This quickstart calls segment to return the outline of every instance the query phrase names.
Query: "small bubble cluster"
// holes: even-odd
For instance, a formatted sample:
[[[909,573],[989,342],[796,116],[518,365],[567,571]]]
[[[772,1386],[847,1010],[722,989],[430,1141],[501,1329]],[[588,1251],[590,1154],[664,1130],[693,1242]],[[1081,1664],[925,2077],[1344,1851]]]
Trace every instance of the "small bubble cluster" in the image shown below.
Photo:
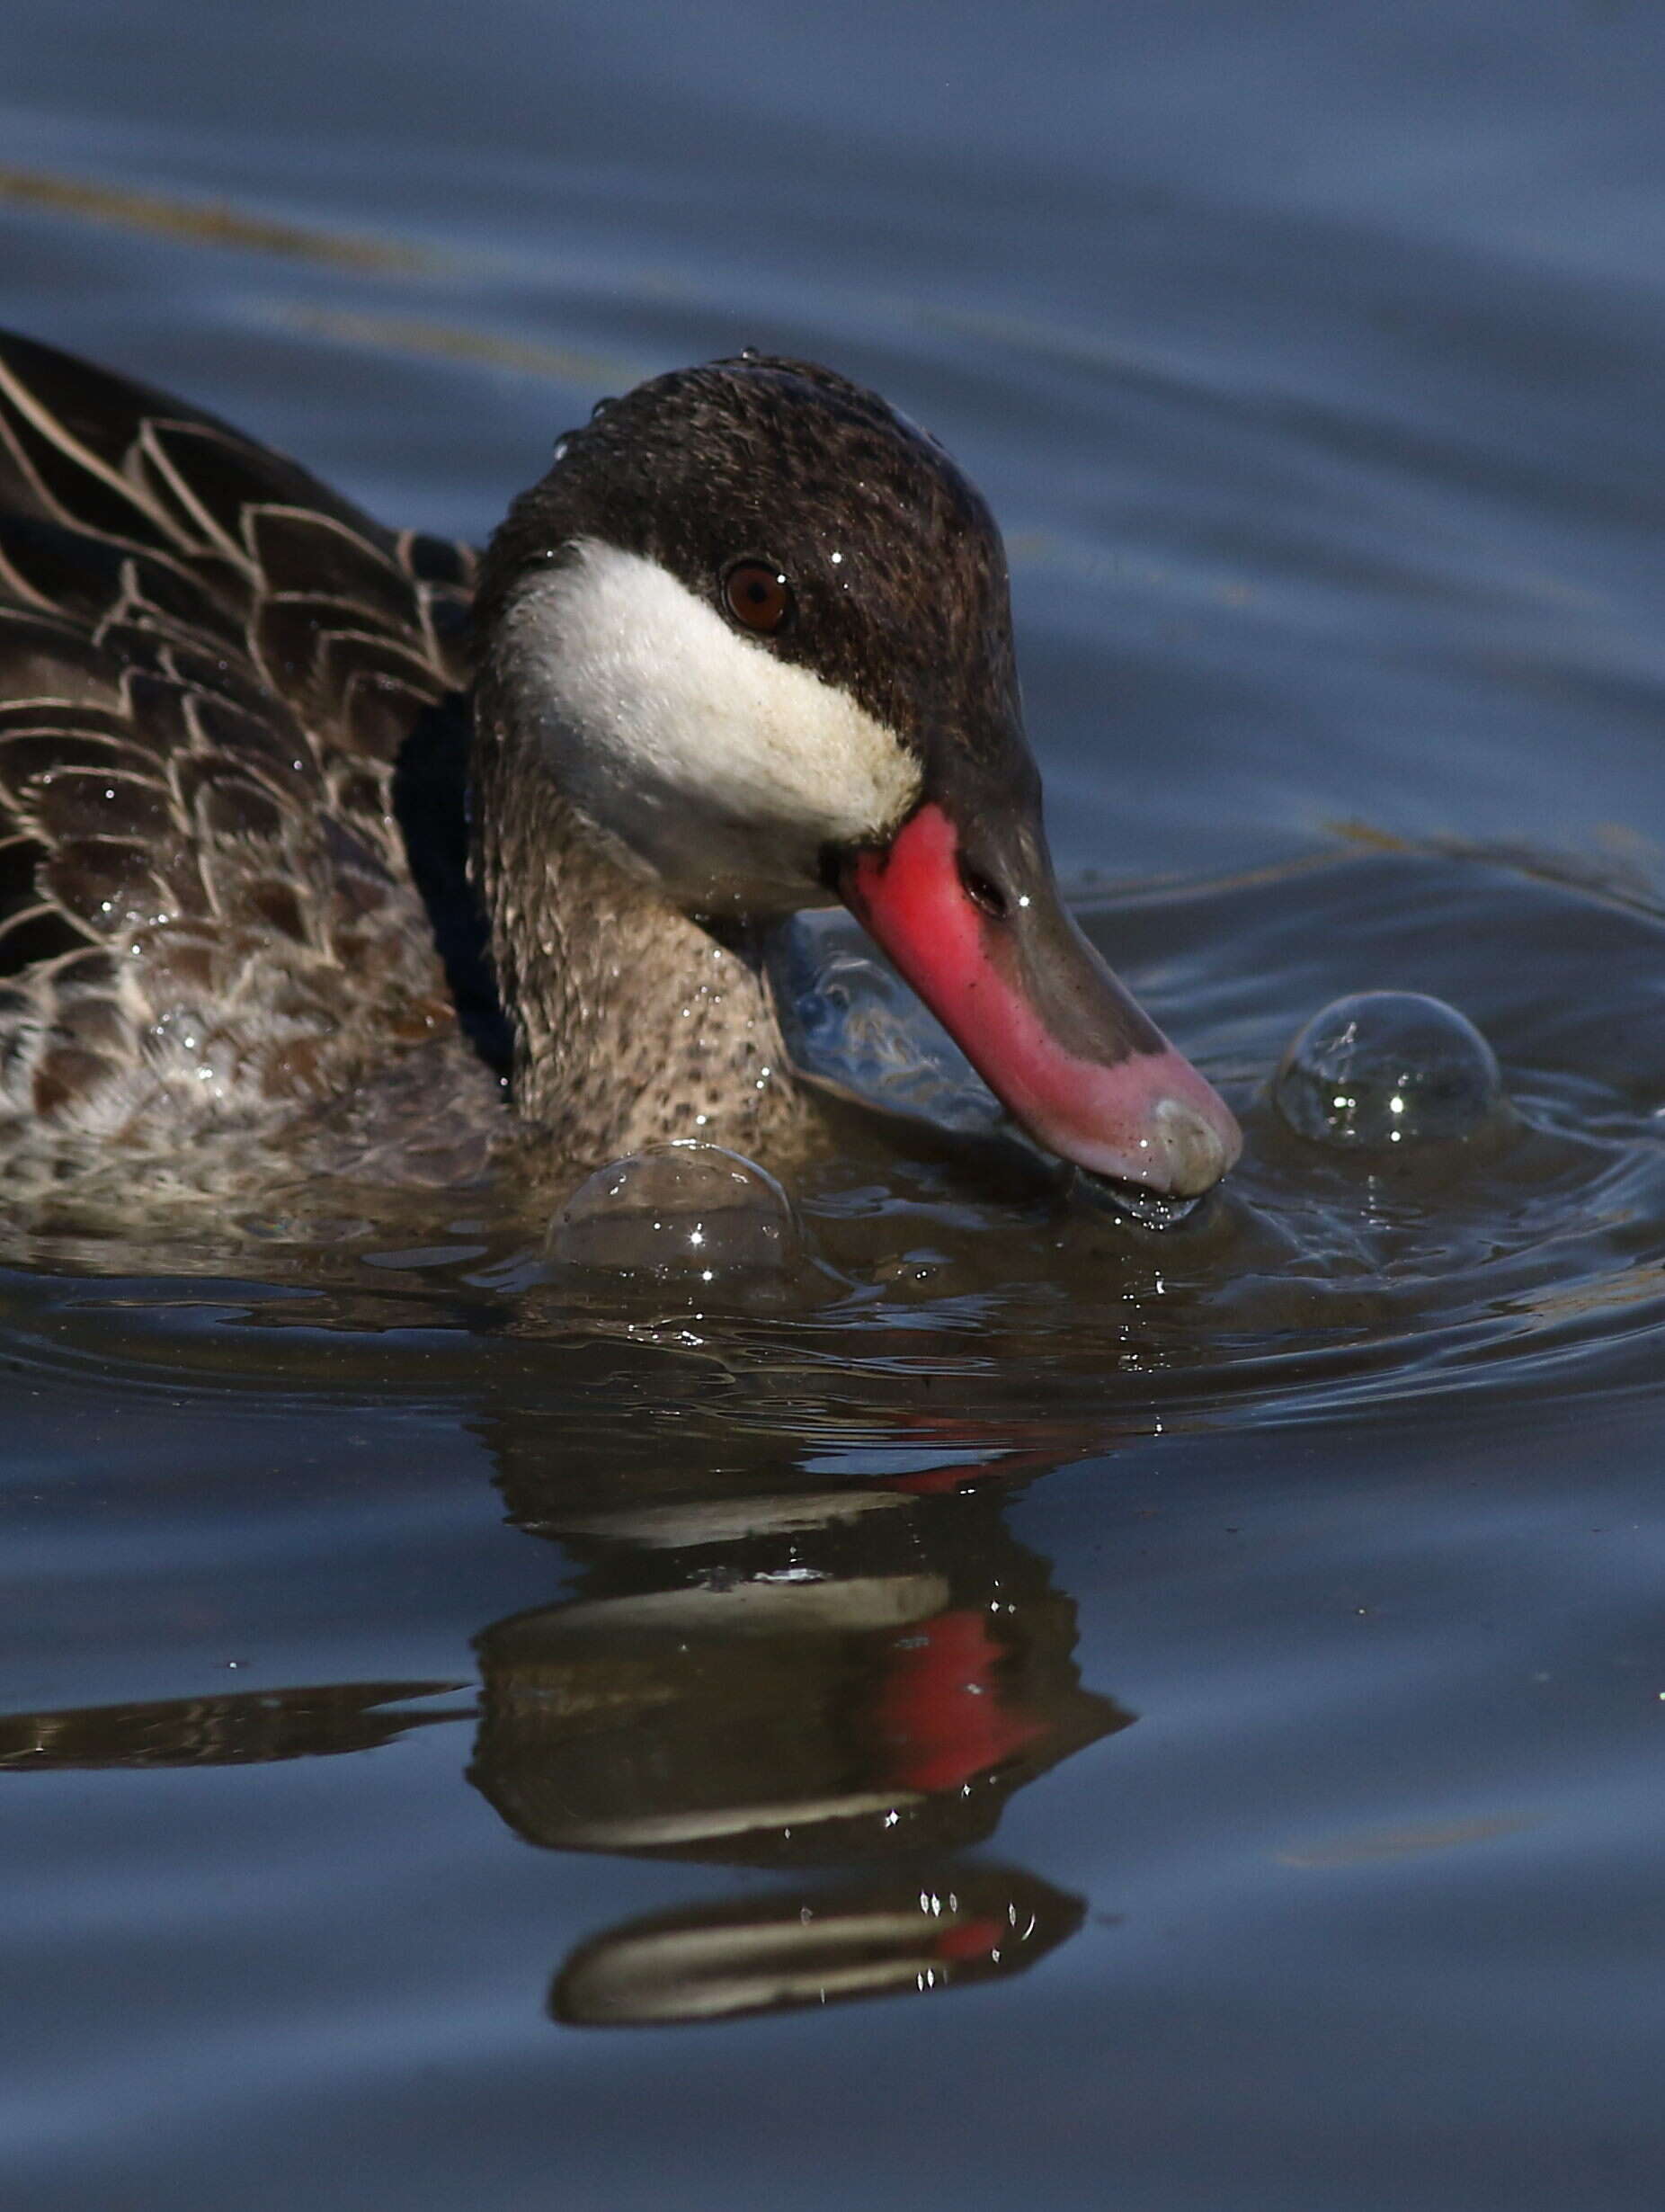
[[[1470,1137],[1502,1111],[1503,1095],[1499,1065],[1488,1041],[1462,1013],[1438,999],[1415,994],[1381,991],[1354,995],[1334,1001],[1312,1019],[1291,1043],[1273,1080],[1273,1100],[1285,1122],[1300,1136],[1331,1147],[1378,1152]]]

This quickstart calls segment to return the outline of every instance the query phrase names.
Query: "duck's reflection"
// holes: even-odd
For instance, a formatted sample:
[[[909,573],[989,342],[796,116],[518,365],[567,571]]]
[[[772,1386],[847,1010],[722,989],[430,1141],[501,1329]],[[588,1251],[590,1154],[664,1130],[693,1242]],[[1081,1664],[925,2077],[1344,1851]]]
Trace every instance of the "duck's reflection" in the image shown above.
[[[494,1623],[479,1636],[481,1692],[469,1779],[516,1834],[545,1849],[672,1856],[796,1872],[795,1886],[634,1922],[585,1940],[557,1974],[550,2004],[560,2020],[591,2024],[688,2020],[885,1993],[932,1990],[1019,1971],[1076,1929],[1082,1905],[1025,1872],[956,1857],[992,1833],[1011,1793],[1132,1717],[1082,1686],[1073,1659],[1075,1606],[1003,1521],[1004,1486],[944,1466],[834,1488],[791,1472],[765,1481],[761,1448],[749,1467],[621,1485],[615,1453],[581,1454],[565,1463],[499,1429],[493,1440],[515,1518],[560,1539],[579,1573],[564,1601]],[[462,1714],[411,1706],[459,1688],[456,1682],[355,1683],[13,1716],[0,1720],[0,1766],[13,1770],[261,1762],[354,1751]]]
[[[400,1709],[409,1702],[467,1687],[459,1682],[425,1681],[310,1686],[175,1700],[132,1703],[0,1716],[0,1770],[12,1771],[254,1764],[375,1749],[414,1729],[456,1719],[454,1711],[414,1713]]]
[[[889,1994],[924,1993],[1019,1972],[1076,1930],[1082,1918],[1082,1904],[1020,1869],[980,1864],[918,1878],[872,1875],[852,1885],[797,1891],[646,1918],[608,1931],[574,1950],[556,1979],[549,2009],[563,2022],[582,2026],[669,2025]]]
[[[960,1862],[951,1854],[990,1835],[1011,1793],[1132,1716],[1082,1686],[1073,1660],[1075,1607],[1006,1528],[993,1488],[921,1492],[933,1471],[847,1490],[656,1496],[629,1508],[574,1494],[545,1463],[520,1486],[505,1469],[520,1516],[562,1536],[583,1570],[567,1601],[497,1624],[479,1639],[485,1694],[471,1779],[518,1834],[548,1848],[674,1856],[770,1868],[838,1868],[859,1878],[632,1922],[584,1943],[557,1976],[551,2002],[557,2018],[587,2024],[666,2023],[887,1993],[926,1992],[1019,1971],[1079,1926],[1082,1905],[1019,1869]]]
[[[485,1697],[471,1778],[517,1833],[544,1847],[670,1854],[769,1866],[828,1865],[964,1846],[990,1835],[1011,1791],[1132,1717],[1082,1687],[1073,1661],[1074,1604],[1051,1587],[1044,1562],[1013,1540],[987,1490],[926,1497],[882,1485],[824,1496],[759,1500],[760,1528],[743,1529],[740,1500],[645,1509],[653,1540],[567,1530],[584,1570],[566,1601],[494,1625],[479,1640]]]

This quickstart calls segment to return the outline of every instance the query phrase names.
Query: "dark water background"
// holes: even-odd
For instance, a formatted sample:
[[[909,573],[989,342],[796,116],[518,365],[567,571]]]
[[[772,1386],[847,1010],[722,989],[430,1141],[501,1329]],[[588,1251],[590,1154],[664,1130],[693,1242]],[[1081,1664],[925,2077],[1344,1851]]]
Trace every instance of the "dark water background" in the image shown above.
[[[931,424],[984,485],[1009,533],[1028,708],[1063,866],[1091,887],[1091,929],[1245,1114],[1251,1151],[1230,1198],[1163,1238],[1046,1197],[871,1168],[806,1194],[810,1228],[843,1288],[814,1313],[645,1327],[569,1307],[491,1203],[432,1201],[321,1248],[250,1225],[237,1252],[10,1235],[0,1280],[3,2201],[25,2212],[574,2206],[1115,2205],[1120,2212],[1526,2212],[1659,2205],[1665,1961],[1665,17],[1644,3],[778,7],[8,0],[0,19],[0,317],[181,391],[299,455],[387,520],[478,535],[601,391],[746,343],[828,358]],[[1328,997],[1373,985],[1438,992],[1492,1038],[1522,1120],[1491,1150],[1375,1174],[1281,1133],[1264,1093],[1284,1041]]]

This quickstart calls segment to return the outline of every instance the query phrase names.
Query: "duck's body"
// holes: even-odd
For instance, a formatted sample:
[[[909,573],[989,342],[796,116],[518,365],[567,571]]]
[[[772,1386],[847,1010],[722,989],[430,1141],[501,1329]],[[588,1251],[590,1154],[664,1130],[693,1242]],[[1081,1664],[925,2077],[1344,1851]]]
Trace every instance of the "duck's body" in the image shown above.
[[[1205,1188],[1228,1164],[1235,1136],[1222,1108],[1025,890],[994,891],[990,870],[1049,890],[1033,773],[1017,730],[1002,566],[987,512],[939,450],[856,388],[802,364],[736,361],[645,386],[575,438],[497,535],[482,577],[467,548],[380,528],[292,464],[190,408],[21,339],[0,339],[0,1145],[62,1175],[77,1163],[188,1157],[208,1139],[367,1160],[387,1147],[441,1180],[476,1171],[506,1131],[578,1164],[689,1136],[767,1158],[802,1145],[814,1106],[788,1066],[753,946],[758,928],[797,906],[845,895],[1043,1142],[1161,1188]],[[1062,1140],[1071,1067],[1139,1102],[1144,1136]],[[937,947],[982,931],[943,983]],[[930,919],[942,877],[964,908]],[[952,785],[974,803],[946,814],[937,794]]]
[[[456,1030],[458,1012],[396,817],[397,764],[414,731],[467,682],[464,656],[472,564],[462,549],[383,532],[301,471],[203,417],[22,341],[7,340],[0,351],[0,1112],[9,1143],[70,1160],[101,1151],[186,1149],[210,1128],[263,1136],[344,1094],[401,1052]]]

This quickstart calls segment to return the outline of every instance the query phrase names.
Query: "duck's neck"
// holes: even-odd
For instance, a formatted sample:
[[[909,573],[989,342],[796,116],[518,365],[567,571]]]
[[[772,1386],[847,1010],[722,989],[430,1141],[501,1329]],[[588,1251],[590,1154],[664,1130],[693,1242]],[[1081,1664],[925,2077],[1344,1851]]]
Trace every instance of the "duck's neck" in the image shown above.
[[[742,941],[721,941],[616,861],[543,771],[521,750],[484,688],[478,705],[474,763],[476,867],[489,921],[497,983],[515,1034],[513,1091],[518,1113],[569,1161],[602,1163],[658,1142],[699,1137],[758,1158],[778,1150],[803,1115],[768,986]]]

